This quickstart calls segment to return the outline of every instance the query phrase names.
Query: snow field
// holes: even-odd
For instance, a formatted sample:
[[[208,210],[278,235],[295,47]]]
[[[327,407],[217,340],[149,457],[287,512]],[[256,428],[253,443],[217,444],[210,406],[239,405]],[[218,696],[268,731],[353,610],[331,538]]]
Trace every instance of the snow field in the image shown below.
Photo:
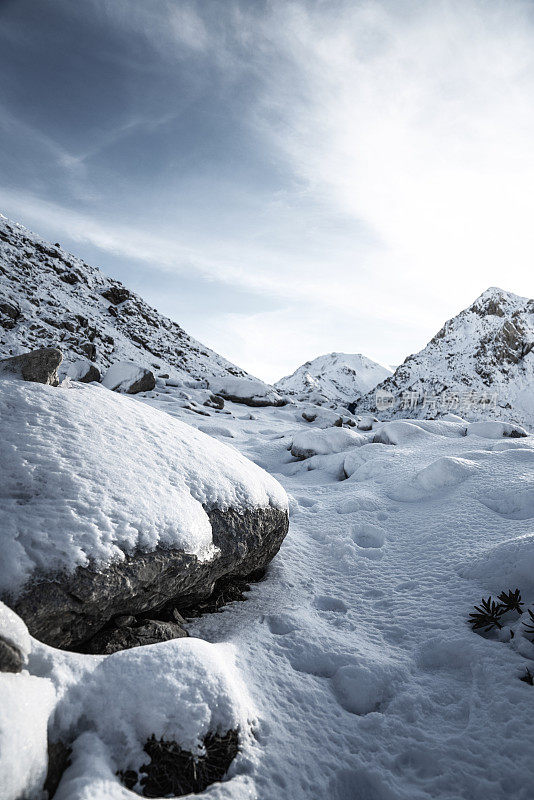
[[[225,782],[211,786],[205,795],[218,800],[236,800],[291,797],[300,800],[530,800],[534,776],[532,757],[532,688],[518,679],[529,666],[534,673],[534,649],[514,618],[506,624],[516,637],[481,636],[470,629],[466,618],[481,597],[519,586],[525,602],[534,608],[533,558],[534,546],[534,438],[466,436],[464,420],[377,422],[360,445],[296,462],[287,448],[296,435],[314,433],[313,424],[295,421],[295,407],[255,409],[253,416],[231,403],[210,423],[182,406],[178,387],[175,396],[156,391],[137,399],[111,397],[144,410],[154,406],[194,426],[211,425],[213,434],[227,441],[277,478],[290,494],[291,530],[263,581],[252,586],[246,602],[230,604],[222,613],[201,617],[187,626],[194,637],[104,657],[60,653],[35,642],[28,666],[34,678],[54,685],[58,699],[51,727],[75,735],[73,762],[60,784],[57,800],[123,799],[136,797],[117,782],[115,769],[138,764],[146,732],[180,737],[194,746],[211,725],[241,724],[242,749]]]

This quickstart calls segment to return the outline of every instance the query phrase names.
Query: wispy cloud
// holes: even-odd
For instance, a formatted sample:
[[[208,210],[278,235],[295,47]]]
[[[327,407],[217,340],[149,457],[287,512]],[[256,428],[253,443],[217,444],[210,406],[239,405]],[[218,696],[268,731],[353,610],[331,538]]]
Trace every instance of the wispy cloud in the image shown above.
[[[473,287],[504,280],[518,289],[526,282],[532,288],[531,264],[534,253],[534,229],[531,224],[534,169],[534,106],[534,29],[531,4],[518,0],[442,2],[344,3],[333,14],[331,8],[306,4],[277,5],[270,26],[279,32],[276,42],[283,52],[282,69],[272,71],[257,119],[266,136],[279,146],[296,174],[314,195],[326,198],[342,212],[366,223],[386,249],[377,262],[388,276],[400,269],[418,292],[423,282],[432,287],[446,280],[467,282]]]

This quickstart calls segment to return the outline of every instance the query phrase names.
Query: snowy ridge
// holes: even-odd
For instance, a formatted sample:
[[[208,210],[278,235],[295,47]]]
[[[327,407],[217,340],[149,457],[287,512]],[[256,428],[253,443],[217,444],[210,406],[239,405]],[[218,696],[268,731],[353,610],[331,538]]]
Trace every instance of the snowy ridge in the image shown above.
[[[534,424],[534,301],[492,286],[478,297],[472,305],[447,322],[421,352],[410,356],[396,370],[393,375],[382,382],[364,398],[357,410],[379,413],[381,417],[413,416],[422,418],[449,411],[473,418],[492,416],[509,420],[530,426]],[[377,391],[383,395],[377,406]]]
[[[327,402],[352,403],[371,390],[379,383],[392,374],[392,370],[360,354],[349,354],[334,352],[316,358],[300,366],[292,375],[284,377],[274,385],[282,393],[297,396],[301,399],[321,404]]]
[[[52,245],[22,226],[0,215],[0,357],[46,346],[57,346],[63,351],[66,366],[84,356],[103,369],[115,362],[130,360],[152,370],[167,372],[179,377],[192,377],[196,379],[228,374],[246,377],[245,372],[193,339],[176,323],[160,314],[119,282],[108,278],[97,268],[70,254],[57,245]]]

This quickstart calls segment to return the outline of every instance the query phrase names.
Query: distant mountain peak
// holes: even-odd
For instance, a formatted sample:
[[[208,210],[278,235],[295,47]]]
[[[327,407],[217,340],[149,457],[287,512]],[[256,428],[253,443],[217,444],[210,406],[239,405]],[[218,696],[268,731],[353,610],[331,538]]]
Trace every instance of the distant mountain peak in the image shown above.
[[[332,352],[313,359],[300,366],[294,373],[279,380],[275,385],[280,392],[294,396],[299,399],[321,404],[329,403],[342,404],[353,403],[392,372],[389,368],[374,361],[361,354],[350,354],[338,352]]]
[[[473,416],[499,416],[528,425],[534,425],[534,301],[495,287],[489,287],[470,306],[448,321],[419,353],[411,355],[397,368],[392,376],[381,383],[376,391],[391,395],[390,406],[382,411],[385,416],[426,416],[448,410]],[[376,392],[370,392],[362,401],[361,410],[376,410]],[[454,409],[451,404],[459,397],[459,406]]]

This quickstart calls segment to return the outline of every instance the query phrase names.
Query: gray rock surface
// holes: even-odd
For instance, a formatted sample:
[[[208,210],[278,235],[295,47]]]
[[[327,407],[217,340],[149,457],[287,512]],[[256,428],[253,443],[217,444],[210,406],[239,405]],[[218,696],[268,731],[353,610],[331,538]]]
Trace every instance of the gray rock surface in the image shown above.
[[[0,372],[6,372],[21,376],[24,380],[57,386],[59,382],[57,372],[63,358],[60,350],[56,348],[43,348],[26,353],[0,360]]]
[[[24,659],[22,654],[18,648],[10,642],[6,641],[4,638],[0,637],[0,672],[7,672],[16,673],[22,671],[24,664]]]
[[[131,384],[127,390],[127,394],[134,394],[146,391],[152,391],[155,387],[156,383],[154,374],[150,370],[146,369],[142,376]]]
[[[173,639],[187,637],[187,633],[180,625],[175,622],[147,619],[136,625],[134,620],[134,624],[102,630],[93,637],[84,648],[84,652],[106,655],[134,647],[148,645]]]
[[[137,615],[157,610],[172,601],[181,608],[211,595],[216,580],[223,577],[244,577],[267,566],[279,549],[288,529],[288,517],[285,511],[268,507],[249,510],[241,513],[231,509],[224,511],[218,509],[208,510],[213,532],[213,542],[221,550],[212,560],[199,562],[197,558],[180,550],[160,548],[148,553],[139,552],[106,567],[79,567],[71,574],[34,576],[16,601],[5,600],[25,622],[34,637],[52,646],[65,648],[76,647],[97,634],[112,619],[120,615]]]

